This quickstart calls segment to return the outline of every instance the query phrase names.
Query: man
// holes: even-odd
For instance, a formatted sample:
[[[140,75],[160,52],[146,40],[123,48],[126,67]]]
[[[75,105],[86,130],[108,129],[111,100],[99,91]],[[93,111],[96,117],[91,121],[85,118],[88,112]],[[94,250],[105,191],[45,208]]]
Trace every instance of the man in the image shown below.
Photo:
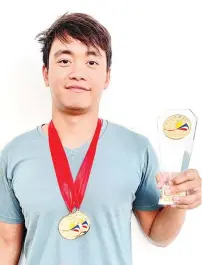
[[[132,265],[131,244],[131,214],[134,212],[146,236],[155,244],[159,246],[167,246],[177,236],[184,221],[186,209],[197,207],[200,203],[201,180],[196,170],[189,170],[175,177],[170,185],[170,192],[187,191],[187,196],[179,198],[174,207],[162,207],[158,205],[160,190],[166,180],[158,174],[158,165],[155,153],[148,139],[119,125],[98,118],[100,100],[103,90],[107,88],[110,80],[111,54],[111,42],[109,33],[101,24],[88,15],[79,13],[64,14],[48,29],[37,36],[39,41],[42,45],[43,61],[43,75],[46,87],[50,87],[52,98],[52,118],[50,122],[42,125],[13,139],[1,152],[0,205],[0,265],[17,265],[23,244],[27,265]],[[156,187],[155,175],[158,182],[158,187]]]

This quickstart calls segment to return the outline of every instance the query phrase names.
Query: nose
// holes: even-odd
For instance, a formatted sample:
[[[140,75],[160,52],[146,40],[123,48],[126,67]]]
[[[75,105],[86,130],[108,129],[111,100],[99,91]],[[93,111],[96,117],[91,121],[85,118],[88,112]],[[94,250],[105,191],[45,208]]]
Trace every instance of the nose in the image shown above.
[[[84,67],[83,67],[79,65],[75,65],[71,67],[71,72],[69,74],[69,79],[74,80],[78,80],[76,81],[82,80],[86,80],[86,76],[85,72]]]

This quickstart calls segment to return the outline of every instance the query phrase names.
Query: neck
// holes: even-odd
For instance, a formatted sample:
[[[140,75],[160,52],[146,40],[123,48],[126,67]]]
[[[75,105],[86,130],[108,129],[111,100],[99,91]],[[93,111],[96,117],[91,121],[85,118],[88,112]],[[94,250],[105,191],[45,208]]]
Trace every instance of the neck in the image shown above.
[[[93,135],[94,135],[97,124],[98,116],[98,110],[96,111],[90,112],[80,115],[72,115],[53,109],[52,114],[52,120],[61,140],[63,146],[67,147],[71,149],[77,148],[79,147],[88,141],[92,139]],[[48,135],[48,123],[44,129]]]

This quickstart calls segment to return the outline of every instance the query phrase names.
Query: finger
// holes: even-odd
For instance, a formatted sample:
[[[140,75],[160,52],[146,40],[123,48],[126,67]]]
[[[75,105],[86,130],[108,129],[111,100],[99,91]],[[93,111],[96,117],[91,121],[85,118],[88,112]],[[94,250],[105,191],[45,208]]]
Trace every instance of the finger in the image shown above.
[[[201,194],[199,193],[196,194],[187,196],[174,196],[173,199],[174,203],[178,205],[181,204],[192,204],[196,201],[201,199]]]
[[[168,186],[173,186],[174,185],[173,180],[174,179],[181,174],[183,173],[180,172],[170,172],[170,174],[168,182]]]
[[[181,172],[179,175],[175,176],[172,180],[173,184],[176,185],[183,183],[187,181],[190,181],[195,179],[195,176],[194,175],[190,175],[186,170],[185,172]]]
[[[160,172],[159,172],[156,177],[157,184],[157,188],[161,188],[163,185],[163,174]]]
[[[196,188],[200,187],[200,183],[199,185],[198,180],[194,180],[196,181],[188,181],[178,185],[174,185],[167,188],[166,191],[166,195],[175,194],[188,191]]]
[[[182,172],[178,175],[173,178],[172,180],[175,185],[177,184],[177,185],[187,181],[191,181],[197,178],[200,178],[198,173],[197,171],[193,169],[189,169],[189,170]]]
[[[156,177],[157,183],[157,188],[162,188],[164,184],[168,182],[170,179],[170,174],[172,173],[168,172],[159,172]]]
[[[183,209],[193,209],[201,205],[201,200],[199,200],[195,201],[193,204],[185,205],[180,204],[182,205],[171,205],[172,208]]]
[[[197,187],[197,188],[192,189],[188,191],[187,192],[188,195],[191,195],[197,193],[201,193],[201,187]]]
[[[173,186],[174,185],[171,179],[168,183],[168,186]]]

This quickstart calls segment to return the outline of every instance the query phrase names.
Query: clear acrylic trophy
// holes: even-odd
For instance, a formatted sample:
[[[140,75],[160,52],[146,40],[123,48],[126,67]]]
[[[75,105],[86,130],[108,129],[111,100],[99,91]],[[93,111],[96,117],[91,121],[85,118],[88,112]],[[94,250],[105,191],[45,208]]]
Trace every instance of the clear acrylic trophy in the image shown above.
[[[173,173],[182,172],[188,169],[194,141],[197,123],[197,118],[193,112],[189,109],[182,109],[180,110],[168,110],[163,113],[158,119],[158,124],[157,128],[158,134],[157,134],[160,159],[160,169],[162,174],[167,174],[168,180],[162,188],[161,193],[161,197],[158,204],[165,205],[173,205],[173,195],[165,195],[165,189],[168,185],[169,181],[173,179]],[[175,194],[175,196],[186,196],[185,192],[181,193]]]

